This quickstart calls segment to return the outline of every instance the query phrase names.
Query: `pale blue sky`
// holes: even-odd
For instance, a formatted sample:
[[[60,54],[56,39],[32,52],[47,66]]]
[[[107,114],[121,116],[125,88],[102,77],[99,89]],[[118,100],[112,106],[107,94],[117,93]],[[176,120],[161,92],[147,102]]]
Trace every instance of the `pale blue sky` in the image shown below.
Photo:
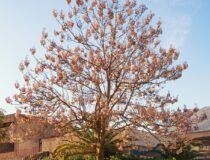
[[[162,20],[163,24],[163,30],[162,45],[167,48],[171,44],[181,51],[181,56],[180,62],[187,61],[189,65],[188,70],[184,72],[183,77],[179,80],[167,85],[166,90],[170,91],[172,95],[180,97],[178,105],[194,106],[196,104],[201,107],[210,105],[210,0],[142,0],[156,15],[156,18]],[[18,69],[19,62],[29,53],[29,48],[34,46],[39,49],[39,40],[42,29],[46,27],[48,31],[52,31],[57,26],[56,21],[51,17],[51,12],[53,8],[67,10],[68,8],[64,0],[38,0],[34,1],[30,0],[20,0],[16,1],[4,1],[0,2],[0,76],[0,106],[4,108],[7,112],[14,112],[14,106],[10,106],[4,102],[6,97],[15,93],[14,84],[17,80],[21,82],[21,75]]]

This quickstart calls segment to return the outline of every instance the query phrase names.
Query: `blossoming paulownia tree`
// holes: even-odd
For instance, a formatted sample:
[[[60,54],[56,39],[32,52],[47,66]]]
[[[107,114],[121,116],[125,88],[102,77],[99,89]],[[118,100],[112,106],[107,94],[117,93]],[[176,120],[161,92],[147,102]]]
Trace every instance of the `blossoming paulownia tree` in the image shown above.
[[[25,110],[33,114],[46,117],[53,123],[61,128],[69,128],[73,131],[82,133],[90,130],[94,133],[96,141],[96,160],[102,160],[104,156],[104,147],[106,135],[121,129],[128,127],[147,130],[151,133],[156,133],[164,135],[171,135],[170,128],[175,125],[180,134],[190,128],[189,118],[193,112],[181,112],[183,111],[170,112],[167,106],[176,102],[177,100],[168,94],[166,96],[160,95],[159,91],[166,82],[175,80],[181,77],[182,73],[187,67],[186,63],[175,65],[174,62],[179,58],[179,52],[172,47],[167,50],[160,47],[159,36],[162,32],[160,20],[154,26],[152,21],[154,14],[146,11],[147,9],[144,4],[139,4],[134,0],[118,1],[120,0],[110,0],[106,1],[102,0],[77,0],[73,2],[68,1],[70,10],[66,15],[63,11],[58,12],[54,10],[53,15],[61,26],[60,30],[54,31],[54,39],[48,38],[48,33],[43,31],[42,36],[40,41],[46,52],[44,57],[40,58],[36,57],[36,50],[32,47],[31,52],[35,59],[36,64],[35,67],[29,67],[29,62],[26,58],[20,65],[19,68],[23,74],[25,83],[21,86],[16,82],[15,87],[20,91],[11,98],[6,99],[8,103],[17,103],[24,106]]]

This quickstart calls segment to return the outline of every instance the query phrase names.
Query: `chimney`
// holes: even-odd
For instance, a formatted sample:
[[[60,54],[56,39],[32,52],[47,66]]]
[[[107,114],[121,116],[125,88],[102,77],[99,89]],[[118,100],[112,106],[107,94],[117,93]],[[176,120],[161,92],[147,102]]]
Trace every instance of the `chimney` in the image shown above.
[[[19,117],[20,113],[21,115],[21,110],[17,109],[16,112],[15,116],[16,118]]]

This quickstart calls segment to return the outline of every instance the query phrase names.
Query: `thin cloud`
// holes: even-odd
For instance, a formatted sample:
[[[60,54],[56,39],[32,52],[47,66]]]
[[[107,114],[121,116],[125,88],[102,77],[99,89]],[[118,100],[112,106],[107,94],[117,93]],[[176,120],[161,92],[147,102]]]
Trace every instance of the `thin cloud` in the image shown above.
[[[177,6],[191,6],[196,4],[197,2],[198,4],[198,0],[171,0],[171,4]]]
[[[191,21],[192,21],[190,16],[182,15],[184,16],[172,16],[172,15],[164,18],[163,23],[163,29],[164,31],[162,39],[162,44],[164,47],[168,47],[171,45],[176,46],[174,47],[181,48],[184,44],[186,39],[190,31],[191,27]]]
[[[163,23],[163,30],[162,41],[162,45],[167,48],[171,45],[172,45],[178,49],[183,47],[190,33],[192,26],[193,19],[193,15],[199,10],[200,6],[201,3],[195,0],[169,0],[171,1],[165,0],[152,0],[151,2],[150,0],[151,6],[151,10],[154,10],[155,14],[162,18],[161,19]],[[186,8],[187,10],[191,9],[190,12],[186,12]]]
[[[197,5],[200,3],[198,0],[169,0],[171,1],[167,0],[153,0],[150,2],[153,2],[163,7],[167,6],[168,8],[168,6],[172,7],[176,7],[178,6],[183,7],[187,7]]]

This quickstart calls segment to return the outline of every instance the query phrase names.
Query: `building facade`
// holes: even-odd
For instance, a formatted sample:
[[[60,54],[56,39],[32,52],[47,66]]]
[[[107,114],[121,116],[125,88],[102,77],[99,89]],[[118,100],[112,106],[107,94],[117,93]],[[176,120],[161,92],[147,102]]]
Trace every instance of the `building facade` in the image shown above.
[[[48,150],[50,149],[50,145],[48,145],[48,149],[45,148],[46,144],[45,139],[48,139],[49,137],[58,136],[55,132],[54,128],[41,119],[40,118],[27,116],[20,114],[12,114],[10,115],[6,115],[4,119],[3,123],[0,127],[0,129],[3,128],[7,128],[7,130],[9,137],[4,141],[0,143],[0,160],[21,160],[25,157],[36,153],[41,152],[44,150]],[[44,149],[42,144],[44,141]],[[54,141],[54,139],[51,140]]]

